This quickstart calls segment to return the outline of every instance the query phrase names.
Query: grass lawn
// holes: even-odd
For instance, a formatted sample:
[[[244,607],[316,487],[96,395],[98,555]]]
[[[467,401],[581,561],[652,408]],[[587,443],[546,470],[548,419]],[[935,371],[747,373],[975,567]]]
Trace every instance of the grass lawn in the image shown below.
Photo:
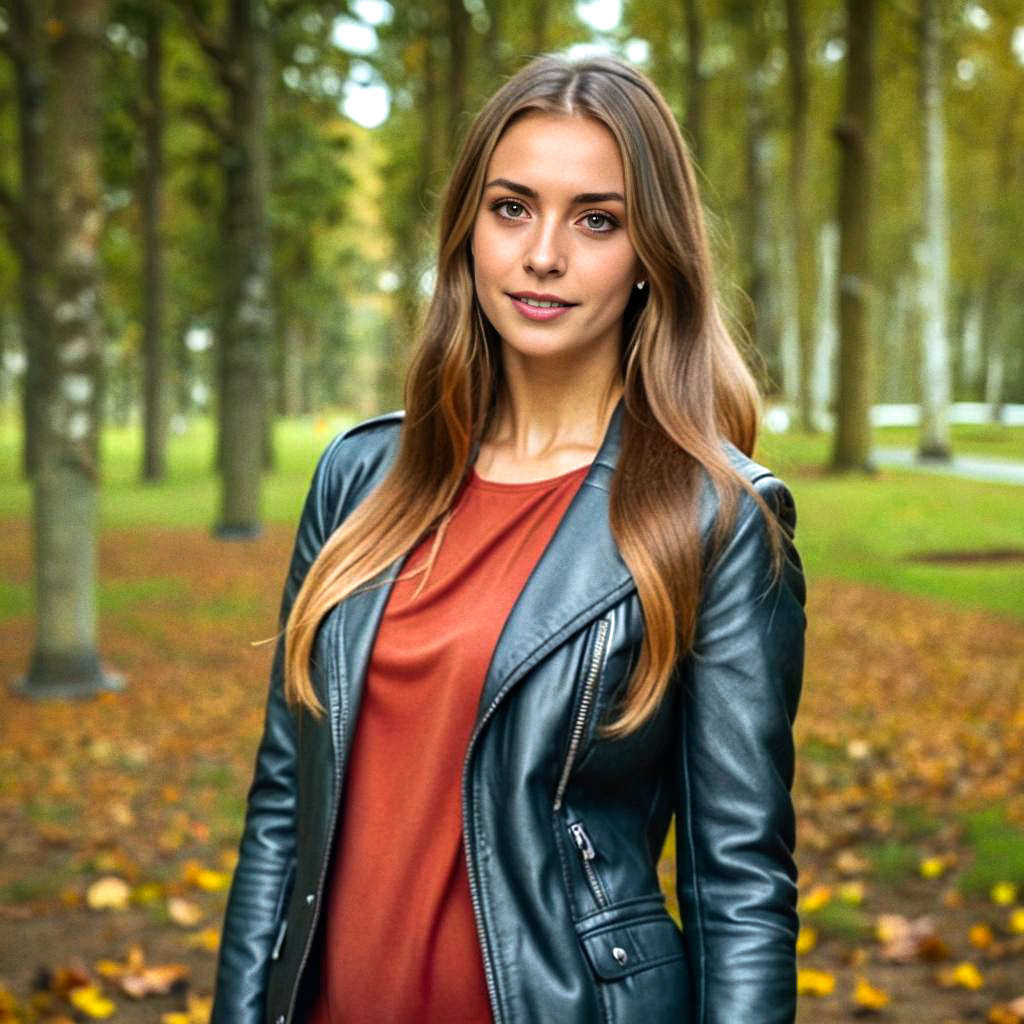
[[[886,468],[869,480],[858,476],[829,476],[821,471],[830,450],[827,436],[775,435],[764,432],[758,458],[785,479],[793,489],[798,509],[798,543],[810,584],[824,576],[872,584],[1020,618],[1024,616],[1021,582],[1024,564],[1018,560],[948,565],[914,561],[914,554],[1024,547],[1024,490],[1014,487]],[[136,429],[107,429],[103,442],[103,486],[99,505],[103,528],[134,526],[204,527],[215,519],[219,485],[210,468],[214,436],[210,420],[193,420],[185,435],[172,438],[169,448],[169,476],[166,484],[142,485],[136,479],[141,439]],[[331,415],[320,421],[288,420],[276,425],[278,468],[266,476],[264,494],[266,523],[295,524],[316,459],[332,436],[355,421],[353,416]],[[10,414],[0,425],[0,519],[20,519],[28,515],[30,493],[16,472],[19,440]],[[1024,456],[1023,429],[965,426],[954,431],[958,449]],[[874,433],[879,445],[912,441],[912,432],[888,428]],[[28,594],[9,594],[0,607],[21,607]]]

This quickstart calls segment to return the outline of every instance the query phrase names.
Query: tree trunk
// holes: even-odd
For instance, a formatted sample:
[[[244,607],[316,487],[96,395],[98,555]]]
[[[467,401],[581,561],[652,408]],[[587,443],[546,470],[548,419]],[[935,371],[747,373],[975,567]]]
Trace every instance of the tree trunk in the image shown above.
[[[875,107],[875,0],[847,0],[847,51],[843,111],[834,133],[841,149],[838,212],[840,231],[839,277],[839,349],[836,428],[831,463],[835,470],[873,470],[870,457],[871,432],[870,419],[873,367],[871,330],[872,274],[871,256],[873,189],[873,143]]]
[[[813,291],[813,247],[811,243],[811,230],[805,190],[809,94],[803,5],[801,0],[786,0],[786,34],[792,119],[789,194],[790,235],[792,247],[794,322],[798,359],[795,386],[798,424],[805,431],[816,431],[812,390],[815,339],[811,319],[811,298]]]
[[[448,105],[447,150],[448,163],[451,164],[454,160],[463,129],[462,116],[466,109],[467,37],[469,17],[463,0],[448,0],[448,20],[447,29],[449,52],[447,72]]]
[[[945,169],[945,136],[941,90],[940,23],[939,0],[920,0],[920,99],[922,115],[922,166],[923,170],[922,211],[923,239],[918,251],[920,279],[919,292],[921,315],[922,371],[921,384],[921,428],[918,444],[918,457],[949,460],[952,450],[949,417],[951,393],[948,323],[946,299],[949,288],[949,266]]]
[[[43,386],[41,364],[47,343],[49,309],[45,294],[45,279],[47,268],[47,249],[44,238],[49,185],[42,151],[46,116],[44,55],[40,30],[47,11],[35,0],[10,0],[9,51],[13,61],[18,117],[20,196],[12,242],[19,261],[21,331],[26,362],[22,383],[23,440],[21,461],[23,475],[29,479],[38,464],[38,446],[41,427],[39,400]]]
[[[270,302],[270,262],[266,216],[268,193],[268,158],[266,137],[269,48],[268,14],[264,0],[231,0],[225,66],[229,97],[229,135],[225,145],[225,286],[224,307],[219,335],[219,440],[222,482],[220,518],[213,531],[219,538],[242,539],[260,535],[262,475],[268,441],[267,377],[268,351],[272,325]]]
[[[163,23],[159,9],[147,9],[145,13],[146,55],[144,65],[144,101],[143,112],[144,158],[141,191],[141,217],[144,272],[143,375],[143,460],[140,477],[146,481],[162,481],[166,476],[167,416],[167,361],[163,336],[163,257],[160,227],[164,169],[163,144],[164,106],[161,85],[163,54]]]
[[[706,94],[702,69],[704,42],[704,24],[697,0],[683,0],[683,10],[687,43],[687,60],[686,71],[687,93],[685,100],[685,126],[692,157],[701,169],[706,165],[707,151],[704,114]]]
[[[540,55],[546,51],[548,34],[548,18],[550,11],[550,5],[549,0],[532,0],[531,14],[532,36],[532,51],[530,56]]]
[[[486,65],[494,76],[499,79],[505,74],[505,57],[503,27],[505,11],[505,0],[491,0],[487,5],[489,24],[484,42],[484,54]]]
[[[819,264],[817,304],[817,343],[815,347],[812,384],[814,415],[814,426],[819,430],[826,424],[832,406],[834,394],[836,340],[838,332],[836,317],[836,305],[838,230],[836,223],[830,220],[821,226],[819,237]]]
[[[105,26],[105,0],[58,0],[50,27],[53,43],[52,115],[47,130],[47,152],[54,188],[50,243],[55,308],[43,353],[37,462],[32,481],[37,634],[27,675],[15,683],[18,691],[31,696],[84,696],[123,685],[119,677],[103,673],[96,646],[96,514],[102,350],[97,295],[100,282],[99,252],[103,215],[97,124],[98,57]]]
[[[747,289],[752,305],[748,315],[747,329],[765,365],[768,379],[763,383],[768,393],[778,393],[781,376],[777,334],[773,307],[772,268],[774,257],[771,235],[771,169],[769,156],[768,119],[764,89],[765,40],[759,18],[755,16],[743,30],[747,33],[746,64],[745,70],[747,119],[746,138],[747,241],[750,261],[750,268]]]

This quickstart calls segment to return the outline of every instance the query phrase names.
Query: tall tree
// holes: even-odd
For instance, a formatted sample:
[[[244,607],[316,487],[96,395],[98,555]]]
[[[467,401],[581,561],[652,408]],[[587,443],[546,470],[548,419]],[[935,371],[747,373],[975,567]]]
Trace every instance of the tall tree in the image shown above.
[[[98,298],[100,282],[99,249],[103,215],[97,131],[98,53],[105,29],[105,0],[57,0],[48,31],[52,38],[52,115],[47,124],[46,155],[54,184],[51,234],[53,314],[41,361],[43,372],[38,380],[40,409],[37,462],[32,479],[37,633],[27,676],[18,682],[20,691],[33,696],[78,696],[121,685],[120,678],[103,673],[96,646],[96,508],[99,454],[102,352]]]
[[[0,193],[0,201],[8,211],[12,246],[17,254],[20,272],[20,324],[27,369],[23,377],[22,404],[23,423],[22,472],[29,478],[38,463],[39,415],[39,396],[41,392],[41,359],[47,345],[48,308],[44,293],[48,249],[44,236],[44,225],[49,206],[47,174],[43,154],[46,107],[46,60],[42,28],[47,9],[35,0],[10,0],[7,8],[10,20],[7,32],[0,40],[13,65],[15,81],[18,134],[19,194]]]
[[[942,64],[940,47],[941,15],[940,0],[919,0],[919,42],[922,173],[922,239],[919,245],[920,305],[922,356],[921,403],[921,429],[918,441],[919,457],[949,459],[951,455],[949,408],[951,397],[951,379],[947,308],[949,289],[949,256],[946,195],[945,130],[942,94]]]
[[[164,18],[161,4],[151,2],[144,5],[143,11],[146,51],[143,67],[143,102],[140,110],[144,142],[144,155],[141,186],[141,205],[144,305],[143,328],[143,459],[141,474],[144,480],[157,481],[165,478],[168,417],[167,358],[163,333],[164,284],[161,215],[164,164],[163,146],[164,106],[162,84]]]
[[[811,315],[812,305],[814,255],[806,189],[806,175],[808,132],[809,84],[804,6],[802,0],[786,0],[786,41],[791,114],[790,135],[789,192],[790,243],[792,248],[794,319],[799,354],[796,387],[798,420],[803,431],[816,430],[812,384],[815,349]]]
[[[839,270],[839,348],[837,394],[837,417],[831,463],[836,470],[870,470],[870,408],[873,372],[872,341],[870,321],[872,288],[873,139],[875,111],[875,0],[846,0],[846,64],[842,114],[833,132],[840,147],[838,214],[840,237]]]
[[[705,119],[706,92],[702,64],[703,58],[705,29],[703,17],[698,0],[682,0],[687,48],[685,112],[685,127],[692,154],[698,166],[703,167],[707,154]]]
[[[218,464],[221,475],[220,515],[213,531],[222,538],[245,539],[261,533],[262,472],[267,444],[269,347],[273,321],[270,300],[270,258],[267,224],[268,179],[267,118],[269,66],[269,14],[265,0],[229,0],[227,24],[221,37],[209,27],[197,0],[190,0],[185,10],[196,39],[211,61],[228,98],[227,117],[219,121],[211,114],[222,148],[225,195],[222,228],[224,258],[223,297],[218,338]]]

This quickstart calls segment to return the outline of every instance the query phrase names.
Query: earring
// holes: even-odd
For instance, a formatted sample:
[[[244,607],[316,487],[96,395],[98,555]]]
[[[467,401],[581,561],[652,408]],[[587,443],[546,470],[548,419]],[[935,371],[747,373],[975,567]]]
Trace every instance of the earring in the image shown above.
[[[642,290],[645,286],[646,285],[646,281],[644,280],[640,280],[642,281],[637,282],[636,286],[638,290]]]

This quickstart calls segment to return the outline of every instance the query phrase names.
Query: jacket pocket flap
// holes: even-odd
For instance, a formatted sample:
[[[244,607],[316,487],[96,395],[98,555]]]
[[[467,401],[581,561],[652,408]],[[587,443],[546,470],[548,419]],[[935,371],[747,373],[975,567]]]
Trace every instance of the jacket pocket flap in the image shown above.
[[[609,924],[579,936],[594,972],[603,979],[623,977],[658,964],[681,958],[686,955],[681,932],[668,913]]]

